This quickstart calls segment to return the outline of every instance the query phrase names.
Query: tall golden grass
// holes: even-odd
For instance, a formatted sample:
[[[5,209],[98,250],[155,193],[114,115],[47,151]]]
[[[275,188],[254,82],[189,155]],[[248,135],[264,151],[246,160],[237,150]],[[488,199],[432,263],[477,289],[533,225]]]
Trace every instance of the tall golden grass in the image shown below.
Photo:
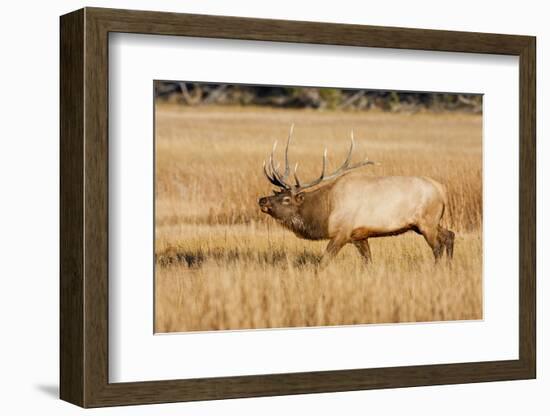
[[[482,315],[482,163],[481,116],[459,113],[418,113],[413,115],[376,112],[319,112],[307,110],[283,110],[228,107],[191,107],[157,104],[156,109],[155,328],[157,332],[212,330],[480,319]],[[300,162],[301,177],[312,178],[319,174],[323,148],[329,149],[329,167],[335,168],[344,157],[349,145],[350,128],[355,132],[357,158],[367,156],[381,165],[362,168],[374,175],[407,175],[430,176],[447,186],[450,201],[444,223],[457,234],[453,266],[434,265],[432,253],[422,237],[413,233],[370,240],[374,263],[366,268],[354,247],[346,247],[326,269],[316,274],[315,267],[327,243],[302,240],[277,225],[274,220],[258,211],[257,198],[271,193],[272,188],[263,175],[261,166],[276,139],[283,145],[292,122],[296,124],[291,159]]]

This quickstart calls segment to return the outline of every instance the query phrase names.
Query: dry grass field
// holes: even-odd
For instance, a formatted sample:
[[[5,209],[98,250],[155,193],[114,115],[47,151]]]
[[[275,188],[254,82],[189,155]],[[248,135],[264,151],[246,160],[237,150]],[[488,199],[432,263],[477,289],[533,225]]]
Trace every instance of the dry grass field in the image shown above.
[[[166,104],[156,104],[156,227],[155,320],[156,332],[192,331],[482,319],[482,116],[462,113],[419,113],[349,112],[227,107],[188,107]],[[429,176],[448,186],[450,210],[444,216],[446,225],[456,233],[455,256],[451,267],[434,264],[432,252],[422,237],[412,232],[400,236],[370,239],[373,263],[366,268],[354,246],[346,246],[326,269],[315,274],[315,267],[327,243],[301,240],[259,210],[257,203],[259,197],[271,194],[273,188],[262,174],[262,161],[268,156],[275,139],[283,145],[292,122],[295,126],[291,159],[300,162],[300,177],[309,180],[319,175],[324,146],[328,147],[329,168],[334,168],[343,160],[349,145],[350,128],[354,129],[356,141],[355,158],[368,157],[382,164],[362,168],[374,175],[408,175]]]

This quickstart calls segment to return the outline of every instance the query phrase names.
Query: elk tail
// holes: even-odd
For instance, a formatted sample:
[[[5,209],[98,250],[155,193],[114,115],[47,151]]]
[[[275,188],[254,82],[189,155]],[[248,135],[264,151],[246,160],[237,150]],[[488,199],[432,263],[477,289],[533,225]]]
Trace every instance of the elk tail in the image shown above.
[[[453,217],[450,204],[449,205],[448,194],[446,188],[444,185],[440,185],[441,187],[441,192],[444,204],[442,215],[442,219],[446,212],[447,213],[446,218],[447,216],[447,223],[450,228],[451,226],[453,221]]]
[[[445,186],[442,184],[430,178],[426,177],[426,179],[432,183],[438,191],[443,201],[443,209],[441,215],[441,220],[447,212],[446,218],[447,216],[447,223],[451,226],[453,218],[451,209],[448,198],[448,194]]]

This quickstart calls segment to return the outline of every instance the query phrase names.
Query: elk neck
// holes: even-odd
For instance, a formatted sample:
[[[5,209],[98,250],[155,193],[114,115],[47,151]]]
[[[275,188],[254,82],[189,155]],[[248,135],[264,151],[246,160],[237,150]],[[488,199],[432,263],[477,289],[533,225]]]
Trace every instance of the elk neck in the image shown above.
[[[328,238],[328,221],[331,209],[330,194],[333,184],[331,183],[323,186],[315,190],[307,192],[303,202],[296,215],[289,219],[285,225],[301,238],[312,240],[320,240]]]

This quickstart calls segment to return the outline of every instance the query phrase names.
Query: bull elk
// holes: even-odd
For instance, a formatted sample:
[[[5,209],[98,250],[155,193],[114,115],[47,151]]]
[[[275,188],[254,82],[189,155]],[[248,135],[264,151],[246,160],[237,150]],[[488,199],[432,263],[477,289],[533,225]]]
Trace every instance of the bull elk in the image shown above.
[[[289,182],[290,170],[288,154],[293,129],[292,125],[288,138],[284,155],[285,170],[281,172],[274,161],[275,143],[268,162],[263,165],[264,174],[271,184],[278,188],[273,195],[260,198],[259,203],[262,212],[268,214],[299,237],[308,240],[330,240],[322,259],[321,266],[325,265],[348,243],[353,243],[368,264],[371,260],[368,238],[393,236],[412,231],[422,235],[432,250],[437,263],[445,248],[448,260],[453,257],[454,233],[440,225],[447,203],[446,189],[443,185],[428,177],[406,176],[369,176],[357,169],[377,163],[367,159],[352,165],[351,160],[355,144],[352,130],[350,148],[342,165],[332,173],[327,174],[327,151],[325,147],[321,175],[310,183],[302,183],[298,177],[296,164],[293,170],[294,185]]]

